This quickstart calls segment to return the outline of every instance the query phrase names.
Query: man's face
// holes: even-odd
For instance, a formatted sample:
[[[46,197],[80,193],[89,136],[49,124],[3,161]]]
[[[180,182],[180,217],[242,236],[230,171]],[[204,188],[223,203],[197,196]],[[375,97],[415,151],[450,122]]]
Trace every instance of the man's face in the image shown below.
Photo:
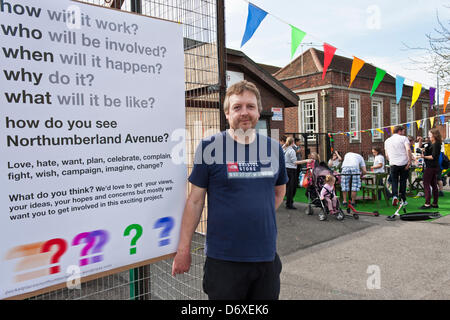
[[[260,116],[260,115],[255,94],[249,91],[245,91],[240,95],[230,95],[229,100],[230,105],[229,108],[228,113],[225,114],[228,121],[230,125],[230,128],[236,130],[241,129],[245,132],[249,129],[255,128]]]

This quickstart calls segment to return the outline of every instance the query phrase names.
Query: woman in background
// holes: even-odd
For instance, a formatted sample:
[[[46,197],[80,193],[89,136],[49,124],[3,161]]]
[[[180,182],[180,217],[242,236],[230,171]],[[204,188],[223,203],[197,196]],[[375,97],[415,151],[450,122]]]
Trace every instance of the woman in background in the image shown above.
[[[431,142],[425,147],[424,151],[420,157],[424,159],[425,167],[423,177],[424,188],[425,198],[425,204],[419,208],[421,209],[438,208],[438,203],[439,191],[437,183],[437,176],[440,172],[439,162],[439,158],[441,150],[442,139],[439,130],[436,128],[432,128],[434,129],[429,130],[428,136]],[[433,202],[431,205],[431,192],[433,197]]]

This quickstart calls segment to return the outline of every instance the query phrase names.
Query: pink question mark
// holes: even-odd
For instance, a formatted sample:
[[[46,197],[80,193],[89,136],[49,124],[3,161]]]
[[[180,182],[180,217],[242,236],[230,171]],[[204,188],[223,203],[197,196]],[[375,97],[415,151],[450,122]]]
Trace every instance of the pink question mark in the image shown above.
[[[100,237],[100,239],[94,248],[91,254],[103,252],[102,251],[102,249],[104,245],[108,242],[109,238],[108,232],[105,230],[98,230],[91,232],[90,235],[95,238]],[[103,256],[102,255],[99,255],[92,257],[92,263],[96,263],[101,261],[103,260]]]
[[[64,254],[67,249],[67,243],[64,239],[60,239],[59,238],[55,239],[52,239],[44,243],[40,251],[42,253],[48,252],[50,251],[52,247],[56,245],[58,247],[58,251],[52,256],[51,260],[51,264],[54,264],[59,262],[60,257]],[[50,268],[50,274],[60,273],[60,267],[58,266],[54,266]]]
[[[82,250],[80,254],[81,258],[82,257],[87,255],[89,250],[93,247],[96,238],[91,235],[91,232],[85,232],[77,235],[72,241],[72,246],[75,246],[80,244],[81,240],[86,239],[84,242],[86,245]],[[89,264],[88,259],[89,258],[84,258],[80,260],[80,266],[84,266],[88,264]]]

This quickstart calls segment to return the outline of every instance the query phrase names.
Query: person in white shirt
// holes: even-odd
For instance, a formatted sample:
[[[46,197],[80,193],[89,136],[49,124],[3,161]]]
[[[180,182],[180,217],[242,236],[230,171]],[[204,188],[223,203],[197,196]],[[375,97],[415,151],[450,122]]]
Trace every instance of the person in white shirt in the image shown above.
[[[297,155],[295,149],[293,148],[294,144],[294,138],[288,137],[284,146],[283,147],[285,155],[285,162],[286,170],[289,180],[287,184],[286,191],[286,209],[297,209],[293,204],[293,200],[296,193],[296,189],[298,182],[297,169],[297,165],[306,163],[314,160],[309,159],[307,160],[297,160]]]
[[[367,174],[366,167],[363,157],[361,155],[351,152],[345,154],[344,159],[342,163],[341,180],[341,189],[343,193],[343,205],[345,206],[347,203],[347,199],[348,193],[351,187],[351,199],[349,199],[353,206],[357,205],[356,204],[356,193],[360,190],[361,186],[361,174]]]
[[[412,157],[410,143],[407,137],[405,136],[406,132],[406,128],[400,125],[394,127],[394,134],[384,142],[385,147],[386,157],[389,162],[390,168],[390,172],[392,183],[392,197],[393,195],[392,205],[397,207],[399,196],[406,203],[406,184],[409,173],[409,168],[411,165]]]
[[[377,173],[385,173],[385,160],[383,154],[382,156],[382,151],[380,147],[373,147],[372,150],[372,154],[373,154],[375,158],[374,159],[373,165],[371,168],[372,172]],[[382,193],[379,189],[378,194],[378,198],[380,201],[381,197],[381,193]],[[382,180],[380,180],[378,185],[384,185]]]
[[[384,173],[385,171],[385,160],[383,154],[382,156],[382,151],[380,147],[375,147],[373,148],[372,149],[372,153],[374,156],[374,160],[373,165],[371,168],[374,173]]]

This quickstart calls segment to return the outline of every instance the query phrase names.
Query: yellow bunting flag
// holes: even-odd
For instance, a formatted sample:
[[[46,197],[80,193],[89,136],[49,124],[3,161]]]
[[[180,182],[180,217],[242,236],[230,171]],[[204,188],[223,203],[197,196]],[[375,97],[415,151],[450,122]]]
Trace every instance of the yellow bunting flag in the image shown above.
[[[350,87],[355,79],[357,75],[365,63],[364,61],[354,56],[354,57],[351,70],[351,80],[349,86]]]
[[[381,133],[384,134],[384,132],[379,128],[376,129],[376,130]]]
[[[411,104],[410,108],[412,108],[418,99],[420,95],[422,87],[423,86],[419,83],[415,82],[413,87],[413,91]]]
[[[418,120],[416,121],[417,127],[418,130],[420,128],[421,120]]]
[[[431,128],[433,128],[434,122],[434,117],[432,117],[428,120],[430,120]]]
[[[394,126],[389,127],[391,128],[391,133],[394,134]]]

